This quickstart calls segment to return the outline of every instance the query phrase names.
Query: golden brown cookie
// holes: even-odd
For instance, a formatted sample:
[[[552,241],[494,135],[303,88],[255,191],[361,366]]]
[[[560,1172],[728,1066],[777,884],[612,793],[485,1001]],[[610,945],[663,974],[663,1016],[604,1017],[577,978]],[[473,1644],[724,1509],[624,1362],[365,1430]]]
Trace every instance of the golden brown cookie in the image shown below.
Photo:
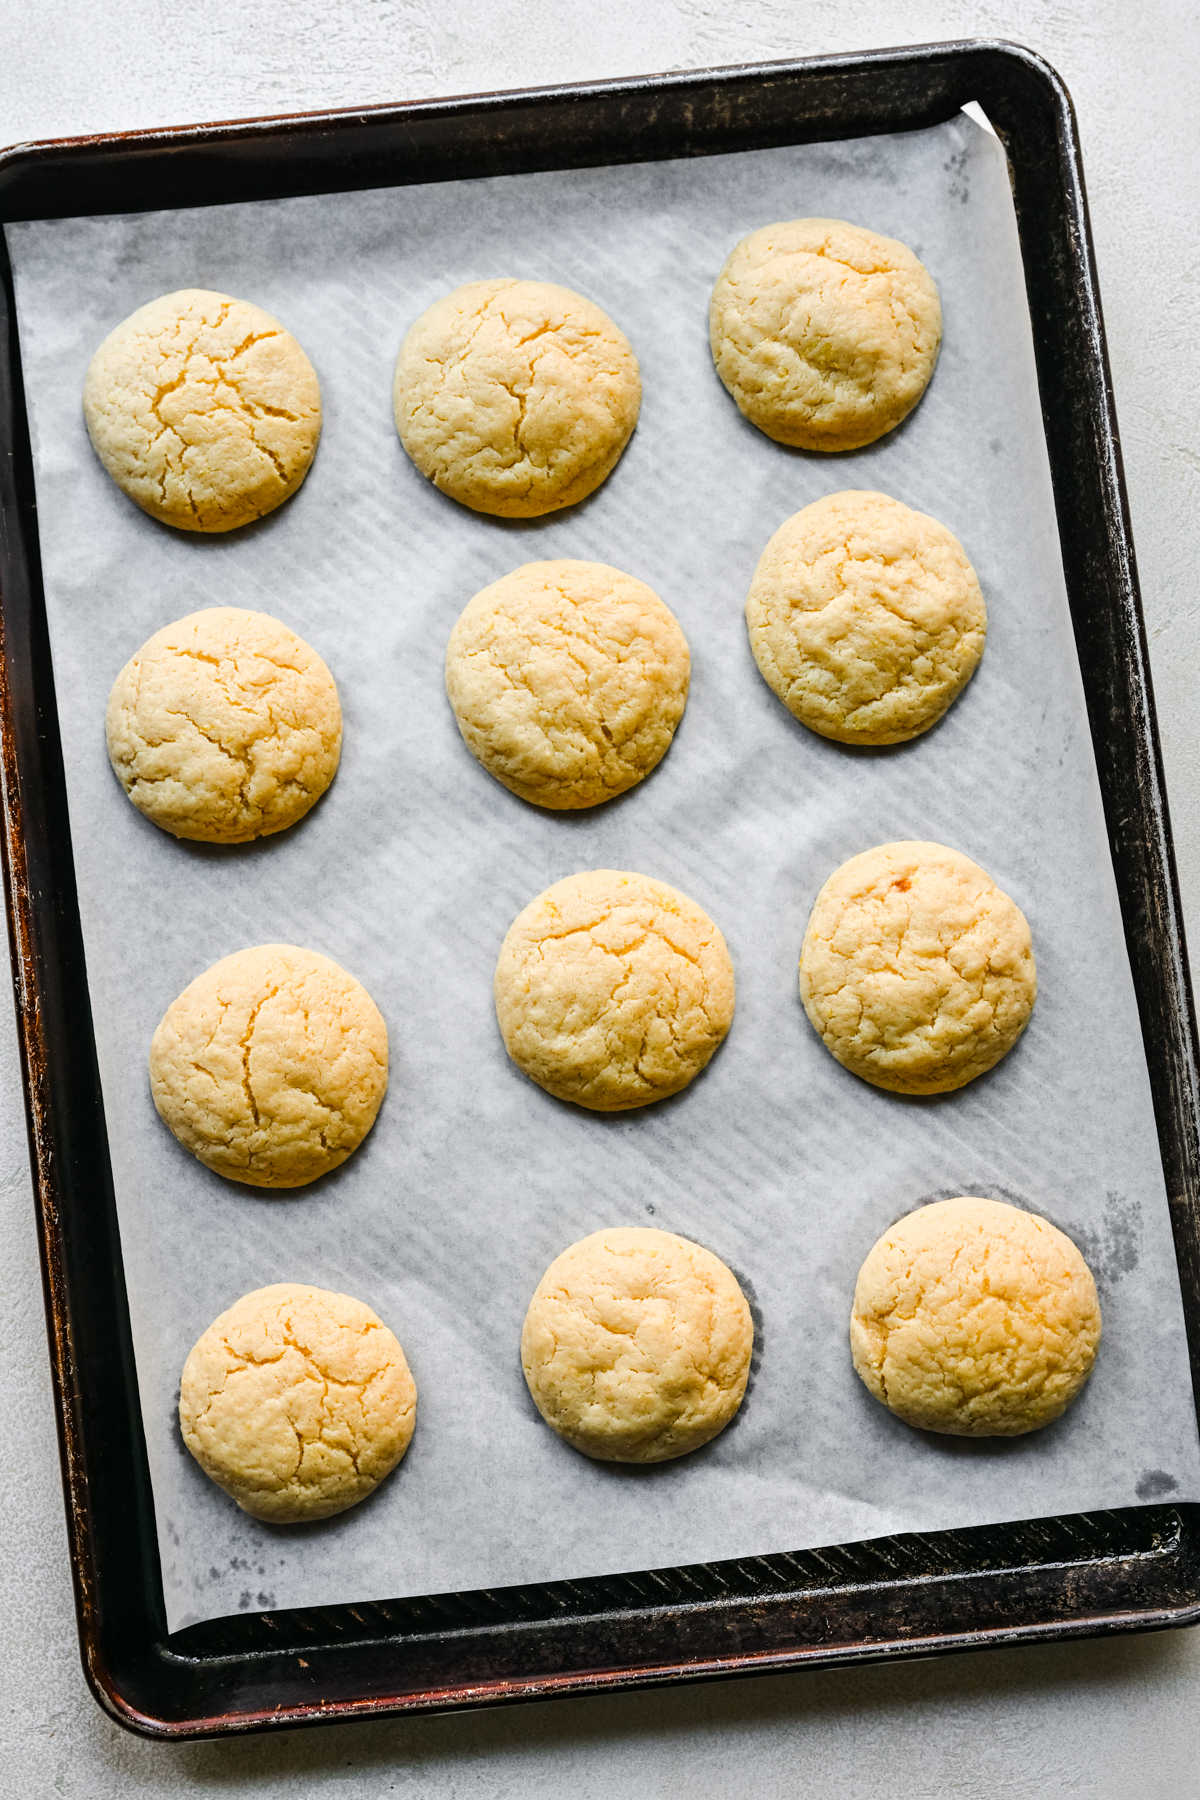
[[[194,612],[155,633],[122,669],[111,690],[106,715],[107,746],[113,769],[133,804],[149,819],[178,838],[237,844],[284,830],[305,815],[333,780],[341,754],[342,720],[336,685],[322,658],[285,625],[266,614],[235,608],[213,608]]]
[[[1020,909],[979,866],[959,852],[933,842],[903,841],[879,846],[849,859],[829,878],[813,906],[800,956],[800,992],[810,1020],[837,1061],[874,1085],[910,1095],[955,1090],[994,1066],[1012,1047],[1027,1025],[1038,990],[1029,927]]]
[[[479,512],[508,517],[534,517],[576,504],[600,486],[615,466],[636,424],[642,394],[637,360],[623,332],[594,302],[566,288],[547,282],[501,279],[468,283],[434,303],[407,332],[396,366],[393,397],[400,440],[417,468],[448,496]]]
[[[753,1324],[747,1301],[729,1268],[709,1250],[673,1234],[647,1227],[600,1230],[569,1247],[548,1267],[529,1304],[521,1339],[522,1365],[532,1398],[545,1421],[574,1448],[597,1460],[648,1463],[680,1457],[714,1438],[736,1414],[746,1390],[753,1345]]]
[[[366,1498],[404,1457],[414,1431],[417,1391],[399,1341],[367,1305],[342,1293],[282,1282],[247,1293],[213,1322],[190,1351],[181,1378],[179,1413],[183,1441],[204,1472],[252,1516],[278,1525],[331,1517]]]
[[[537,805],[558,810],[596,806],[638,784],[664,756],[686,705],[690,668],[689,646],[675,616],[647,585],[613,567],[588,561],[560,560],[526,564],[481,591],[469,602],[451,632],[445,662],[446,688],[464,741],[483,766],[512,792]]]
[[[243,950],[217,962],[195,979],[168,1008],[154,1034],[149,1060],[152,1095],[159,1114],[183,1146],[217,1174],[260,1188],[301,1187],[340,1165],[358,1147],[373,1125],[387,1086],[388,1046],[385,1022],[364,987],[336,963],[312,950],[272,943]]]
[[[943,524],[879,492],[843,491],[811,503],[784,523],[770,540],[756,569],[745,610],[752,651],[764,679],[797,719],[821,735],[844,743],[882,745],[913,738],[936,723],[969,681],[983,653],[988,617],[976,575],[960,543]]]
[[[554,1096],[600,1112],[641,1107],[683,1090],[705,1067],[729,1031],[734,1009],[734,974],[726,943],[712,920],[694,901],[666,884],[637,873],[597,870],[571,875],[538,895],[515,919],[502,945],[493,981],[497,1016],[507,1053],[523,1072]]]
[[[321,399],[316,373],[296,338],[258,305],[209,290],[186,289],[157,298],[138,309],[105,339],[88,365],[83,398],[86,425],[98,457],[117,485],[154,519],[187,531],[223,533],[273,511],[300,486],[313,460],[321,427]]]
[[[1042,1217],[990,1199],[961,1196],[923,1206],[898,1221],[875,1243],[858,1274],[849,1329],[854,1368],[874,1396],[911,1426],[954,1435],[1019,1435],[1039,1428],[1060,1416],[1088,1380],[1102,1329],[1094,1278],[1074,1243]]]
[[[844,451],[871,443],[899,424],[919,401],[932,374],[941,340],[941,310],[937,289],[927,269],[904,244],[842,220],[807,218],[773,224],[752,233],[736,245],[715,283],[710,308],[710,344],[718,374],[744,415],[768,436],[787,445],[816,451]]]

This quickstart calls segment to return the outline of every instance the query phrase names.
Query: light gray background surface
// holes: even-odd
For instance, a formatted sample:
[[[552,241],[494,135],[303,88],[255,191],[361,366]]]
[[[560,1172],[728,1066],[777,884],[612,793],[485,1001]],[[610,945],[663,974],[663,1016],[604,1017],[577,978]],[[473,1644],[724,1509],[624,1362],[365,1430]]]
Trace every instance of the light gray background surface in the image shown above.
[[[313,0],[255,15],[233,0],[213,0],[199,13],[175,0],[0,0],[0,141],[719,63],[964,35],[1008,35],[1041,50],[1065,75],[1079,112],[1174,818],[1184,905],[1193,941],[1200,941],[1200,784],[1190,698],[1200,671],[1200,615],[1193,544],[1200,492],[1200,444],[1195,427],[1200,307],[1195,245],[1200,27],[1187,0],[1060,0],[1060,4],[954,5],[768,0],[611,0],[603,7],[577,0],[366,0],[337,12]],[[1200,1737],[1200,1634],[1178,1634],[559,1704],[408,1724],[385,1723],[227,1744],[165,1747],[129,1739],[95,1709],[78,1671],[13,1028],[0,1006],[0,1504],[5,1530],[0,1602],[0,1791],[3,1796],[263,1795],[598,1796],[865,1795],[898,1789],[908,1796],[1186,1796],[1196,1792]]]

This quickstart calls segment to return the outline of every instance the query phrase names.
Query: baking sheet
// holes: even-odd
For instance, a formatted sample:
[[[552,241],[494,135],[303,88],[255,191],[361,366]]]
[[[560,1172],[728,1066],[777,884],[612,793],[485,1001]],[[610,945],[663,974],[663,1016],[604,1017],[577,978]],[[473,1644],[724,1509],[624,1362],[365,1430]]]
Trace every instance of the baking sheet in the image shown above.
[[[931,130],[817,146],[249,205],[9,226],[38,489],[41,544],[89,977],[171,1628],[239,1609],[314,1605],[629,1570],[1163,1498],[1200,1499],[1200,1461],[1162,1172],[1061,573],[1007,170],[996,140],[964,116]],[[1106,1331],[1093,1381],[1066,1419],[1027,1440],[967,1442],[913,1434],[869,1398],[850,1368],[845,1329],[855,1270],[881,1229],[921,1201],[961,1192],[992,1194],[1045,1213],[1080,1242],[1099,1280]],[[692,697],[671,753],[642,789],[577,818],[530,809],[491,781],[462,747],[441,686],[445,636],[471,593],[521,562],[553,555],[607,560],[650,582],[678,614],[693,648]],[[933,734],[893,750],[849,752],[796,725],[756,674],[741,619],[745,590],[766,538],[796,508],[837,487],[878,487],[950,524],[972,555],[990,607],[989,649],[969,690]],[[415,475],[391,425],[390,372],[403,330],[431,300],[459,282],[504,273],[536,275],[585,290],[624,326],[642,361],[641,423],[615,475],[586,505],[543,521],[500,523],[458,509]],[[836,1066],[805,1022],[795,962],[812,898],[834,865],[895,836],[940,838],[980,860],[1025,909],[1033,928],[1042,992],[1026,1038],[996,1071],[958,1094],[916,1102],[875,1091]],[[708,908],[730,942],[739,980],[736,1022],[710,1070],[677,1100],[611,1119],[561,1106],[523,1079],[504,1057],[491,1006],[491,971],[506,925],[533,893],[574,869],[635,868],[677,884]],[[195,973],[232,949],[272,939],[311,944],[363,979],[390,1024],[392,1084],[374,1133],[343,1170],[289,1199],[226,1184],[187,1156],[155,1118],[145,1056],[160,1013]],[[145,299],[184,285],[215,287],[261,302],[297,333],[322,378],[326,426],[313,472],[295,500],[252,529],[207,540],[154,525],[121,497],[92,456],[79,412],[83,370],[101,337]],[[598,1467],[567,1449],[540,1423],[524,1390],[516,1347],[526,1301],[547,1262],[570,1241],[604,1224],[642,1222],[693,1235],[731,1263],[753,1301],[759,1335],[750,1393],[733,1427],[693,1458],[647,1470]],[[218,602],[274,611],[313,643],[336,673],[345,712],[345,753],[334,789],[298,829],[240,850],[175,844],[130,808],[106,765],[102,714],[111,678],[146,635],[189,609]],[[238,1293],[282,1278],[342,1288],[370,1302],[404,1342],[420,1391],[417,1433],[405,1464],[362,1508],[310,1528],[271,1528],[240,1515],[183,1451],[174,1419],[179,1369],[194,1338]],[[713,374],[706,344],[707,294],[731,244],[755,226],[808,212],[853,218],[911,243],[940,282],[947,334],[932,388],[908,424],[872,448],[831,459],[788,452],[744,424]]]

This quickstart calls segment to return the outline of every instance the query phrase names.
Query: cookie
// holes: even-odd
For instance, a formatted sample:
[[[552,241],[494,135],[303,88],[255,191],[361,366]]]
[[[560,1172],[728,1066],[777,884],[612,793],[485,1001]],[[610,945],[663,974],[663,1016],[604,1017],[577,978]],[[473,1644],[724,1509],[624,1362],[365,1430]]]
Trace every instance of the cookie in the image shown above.
[[[1041,1216],[990,1199],[962,1196],[919,1207],[882,1235],[867,1256],[857,1278],[849,1329],[853,1366],[874,1397],[911,1426],[951,1435],[1020,1435],[1042,1427],[1061,1415],[1079,1393],[1092,1369],[1101,1333],[1101,1317],[1093,1275],[1073,1242]]]
[[[904,841],[882,845],[851,858],[831,875],[813,905],[800,957],[800,991],[809,1019],[834,1057],[852,1072],[879,1087],[906,1094],[931,1094],[957,1089],[994,1066],[1014,1046],[1028,1022],[1038,990],[1030,931],[1023,913],[982,868],[957,851],[936,843]]]
[[[364,1139],[375,1120],[387,1086],[388,1046],[385,1022],[364,987],[336,963],[312,950],[268,943],[224,957],[196,978],[168,1008],[154,1034],[149,1059],[151,1090],[158,1113],[183,1146],[217,1174],[259,1188],[293,1188],[307,1184],[343,1163]]]
[[[233,844],[282,831],[305,815],[330,784],[339,765],[342,731],[341,711],[335,682],[321,657],[284,624],[266,614],[235,608],[211,608],[192,613],[153,634],[119,673],[110,694],[105,720],[111,766],[134,805],[151,821],[178,838]]]
[[[393,394],[396,425],[403,445],[418,470],[450,497],[475,511],[505,517],[534,517],[573,505],[597,489],[615,467],[636,424],[642,394],[637,360],[625,335],[595,303],[569,289],[547,282],[497,279],[469,283],[435,302],[408,331],[397,360]]]
[[[139,308],[103,341],[87,369],[83,400],[86,426],[99,459],[116,484],[152,518],[186,531],[224,533],[272,512],[300,486],[313,460],[322,423],[318,377],[298,341],[258,305],[209,290],[186,289],[160,297]]]
[[[715,283],[710,306],[710,342],[717,373],[744,415],[769,437],[786,445],[815,451],[843,451],[868,445],[898,425],[919,401],[934,370],[943,323],[937,287],[926,268],[904,244],[840,220],[808,218],[774,224],[753,232],[736,245]]]
[[[210,1324],[189,1353],[181,1377],[179,1415],[183,1441],[202,1469],[248,1514],[276,1525],[331,1517],[366,1498],[402,1460],[412,1438],[416,1413],[416,1387],[399,1341],[367,1305],[344,1294],[299,1284],[279,1283],[246,1294]]]
[[[446,648],[446,688],[462,736],[474,756],[501,783],[524,800],[551,809],[587,808],[612,798],[640,782],[664,756],[686,705],[690,668],[689,646],[673,613],[648,586],[615,568],[584,561],[562,560],[526,564],[475,595],[457,620]]]
[[[846,744],[888,745],[913,738],[936,724],[969,681],[983,652],[988,621],[977,577],[959,541],[938,521],[878,492],[846,491],[823,497],[792,516],[771,538],[756,569],[745,609],[752,652],[765,681],[798,720],[819,734]]]
[[[647,1227],[600,1230],[569,1247],[548,1267],[531,1300],[522,1330],[521,1355],[526,1382],[542,1418],[574,1448],[597,1460],[651,1464],[685,1455],[717,1436],[737,1413],[746,1389],[753,1345],[753,1325],[748,1303],[729,1268],[709,1250],[671,1233]]]
[[[550,1094],[592,1110],[610,1112],[641,1107],[681,1091],[702,1071],[726,1036],[734,1011],[734,973],[725,941],[714,923],[694,901],[668,885],[637,873],[597,870],[571,875],[539,894],[515,919],[503,942],[493,979],[497,1017],[507,1053],[521,1070]]]

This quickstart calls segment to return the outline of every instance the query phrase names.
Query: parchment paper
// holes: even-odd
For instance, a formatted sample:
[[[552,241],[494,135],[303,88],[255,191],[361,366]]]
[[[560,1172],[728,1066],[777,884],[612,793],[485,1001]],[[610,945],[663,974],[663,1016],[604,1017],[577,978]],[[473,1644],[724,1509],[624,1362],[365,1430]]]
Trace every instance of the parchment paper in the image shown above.
[[[800,149],[10,228],[37,473],[42,548],[90,983],[171,1626],[243,1608],[320,1604],[627,1570],[1200,1493],[1200,1468],[1161,1166],[1062,580],[1012,208],[1000,145],[964,117],[932,130]],[[878,1232],[919,1202],[960,1192],[991,1194],[1044,1212],[1081,1243],[1100,1285],[1106,1333],[1092,1383],[1065,1420],[1026,1440],[967,1442],[914,1434],[869,1398],[850,1368],[845,1328],[855,1272]],[[475,590],[525,560],[562,555],[613,562],[651,583],[678,614],[693,647],[692,696],[672,752],[641,790],[579,817],[543,814],[502,791],[465,752],[442,691],[448,628]],[[593,295],[626,329],[643,364],[641,424],[618,470],[591,502],[542,523],[501,524],[458,509],[419,478],[399,449],[390,414],[391,369],[403,330],[437,296],[459,282],[505,272],[553,279]],[[855,754],[795,724],[756,674],[741,615],[750,575],[769,534],[796,508],[837,487],[878,487],[944,520],[965,541],[988,598],[991,634],[978,676],[941,726],[910,746]],[[1024,908],[1032,923],[1042,990],[1027,1037],[995,1072],[956,1095],[920,1103],[877,1092],[835,1065],[807,1024],[796,991],[796,959],[811,899],[835,864],[897,836],[942,839],[981,861]],[[611,1119],[560,1106],[511,1068],[494,1025],[490,975],[513,914],[551,880],[596,865],[640,869],[679,885],[711,911],[730,943],[739,978],[736,1022],[710,1070],[679,1100]],[[313,945],[363,979],[389,1021],[391,1088],[373,1135],[340,1172],[291,1198],[269,1198],[212,1176],[180,1149],[153,1113],[144,1064],[162,1010],[197,972],[230,950],[271,939]],[[255,528],[208,540],[156,526],[122,497],[91,454],[79,410],[84,368],[106,331],[147,298],[189,284],[258,300],[298,334],[322,378],[326,428],[313,472],[296,499]],[[527,1299],[548,1260],[581,1234],[614,1222],[652,1222],[697,1238],[729,1261],[754,1299],[759,1339],[751,1389],[737,1422],[703,1452],[647,1472],[593,1465],[538,1421],[520,1377],[517,1337]],[[345,709],[345,754],[335,786],[302,827],[241,851],[178,845],[136,814],[107,768],[101,722],[110,681],[146,635],[189,609],[218,602],[276,612],[315,645],[335,670]],[[239,1293],[279,1278],[311,1281],[361,1295],[401,1336],[420,1386],[419,1424],[407,1461],[368,1504],[315,1528],[272,1529],[245,1518],[193,1465],[175,1428],[178,1371],[195,1337]],[[743,423],[713,374],[705,336],[709,288],[731,244],[761,223],[814,212],[863,222],[912,244],[941,284],[947,335],[932,387],[909,423],[870,450],[834,458],[789,453]]]

